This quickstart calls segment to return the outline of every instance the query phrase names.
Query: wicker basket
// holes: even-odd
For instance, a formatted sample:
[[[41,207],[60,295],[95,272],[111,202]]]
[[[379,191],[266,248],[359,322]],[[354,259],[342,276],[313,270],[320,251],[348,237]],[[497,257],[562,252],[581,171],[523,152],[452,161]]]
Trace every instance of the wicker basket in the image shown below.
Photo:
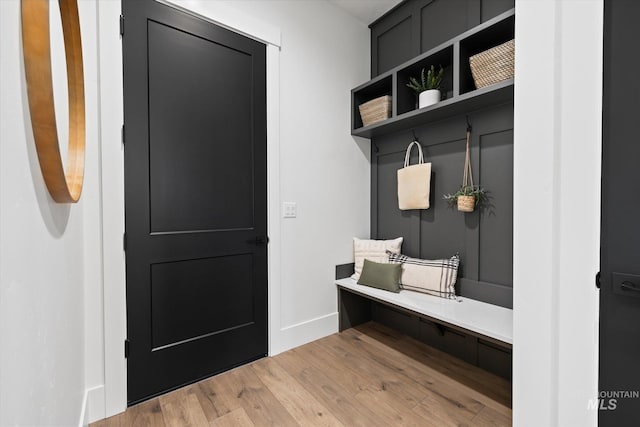
[[[470,57],[469,61],[476,88],[481,88],[514,77],[514,39]]]
[[[458,196],[457,199],[457,205],[458,211],[465,212],[473,212],[475,208],[475,196]]]
[[[388,119],[391,115],[391,96],[386,95],[386,96],[379,97],[364,103],[359,106],[359,109],[363,124],[364,127]]]

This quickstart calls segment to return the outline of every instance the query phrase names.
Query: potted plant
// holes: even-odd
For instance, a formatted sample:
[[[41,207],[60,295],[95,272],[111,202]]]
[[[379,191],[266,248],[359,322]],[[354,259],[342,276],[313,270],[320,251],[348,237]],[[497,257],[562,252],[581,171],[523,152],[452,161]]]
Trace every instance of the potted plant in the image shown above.
[[[421,69],[420,81],[414,77],[410,77],[407,87],[415,90],[418,96],[419,109],[436,103],[440,101],[441,95],[439,88],[443,77],[444,71],[441,65],[438,72],[436,72],[434,66],[432,65],[425,74],[425,68]]]
[[[448,194],[444,195],[444,199],[448,201],[452,206],[457,205],[458,211],[465,212],[473,212],[476,206],[487,200],[487,191],[480,186],[466,185],[467,186],[462,185],[458,191],[452,194]]]

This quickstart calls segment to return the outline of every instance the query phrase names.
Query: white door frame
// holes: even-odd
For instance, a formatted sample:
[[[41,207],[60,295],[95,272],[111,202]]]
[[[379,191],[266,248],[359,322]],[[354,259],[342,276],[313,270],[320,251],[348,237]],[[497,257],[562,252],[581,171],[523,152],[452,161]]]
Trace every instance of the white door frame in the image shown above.
[[[101,156],[104,302],[104,418],[123,412],[126,408],[127,375],[124,354],[124,341],[126,337],[126,309],[125,256],[122,243],[124,228],[124,163],[123,148],[120,142],[123,119],[122,46],[119,34],[119,19],[122,4],[118,1],[98,0],[100,78],[100,120],[102,147]],[[280,29],[259,21],[223,3],[207,1],[187,0],[164,0],[166,4],[259,41],[267,44],[267,166],[268,232],[270,239],[268,255],[269,309],[269,355],[280,352],[279,332],[280,328],[280,236],[279,99],[279,77]]]
[[[599,269],[600,223],[603,27],[603,0],[516,0],[515,40],[517,45],[515,63],[514,168],[514,241],[513,426],[597,426],[598,410],[588,407],[598,393],[598,312],[599,292],[595,286],[595,274]],[[544,74],[544,91],[539,81]]]

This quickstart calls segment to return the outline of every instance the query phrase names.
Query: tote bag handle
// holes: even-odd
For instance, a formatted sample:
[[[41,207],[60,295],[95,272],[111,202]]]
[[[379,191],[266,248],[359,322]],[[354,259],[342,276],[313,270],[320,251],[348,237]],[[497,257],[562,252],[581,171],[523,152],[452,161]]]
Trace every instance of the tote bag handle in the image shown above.
[[[418,147],[419,155],[419,159],[418,164],[423,164],[424,162],[424,158],[422,148],[419,142],[414,140],[408,147],[406,153],[405,157],[404,166],[405,168],[409,166],[410,157],[412,148],[413,148],[414,144]]]

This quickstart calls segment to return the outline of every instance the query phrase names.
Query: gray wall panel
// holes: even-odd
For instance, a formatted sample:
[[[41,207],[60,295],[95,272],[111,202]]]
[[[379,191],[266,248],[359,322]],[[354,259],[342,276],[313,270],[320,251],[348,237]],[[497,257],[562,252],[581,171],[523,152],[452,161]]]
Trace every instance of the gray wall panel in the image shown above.
[[[483,0],[481,6],[481,21],[484,22],[514,7],[514,0]]]
[[[514,7],[515,0],[408,0],[398,6],[375,22],[370,25],[371,31],[371,76],[374,77],[437,45],[450,39],[479,24],[488,20]]]
[[[483,186],[490,190],[490,202],[480,216],[480,230],[479,269],[478,280],[512,287],[513,267],[513,174],[513,133],[510,129],[506,131],[480,136],[480,149],[481,161],[480,178]]]
[[[469,279],[463,276],[459,278],[456,284],[456,294],[464,296],[472,299],[489,303],[509,308],[513,308],[513,291],[512,287]]]
[[[404,237],[403,248],[404,253],[415,253],[419,251],[419,242],[411,236],[419,235],[419,212],[413,211],[402,211],[398,209],[397,190],[397,175],[398,165],[403,165],[406,146],[402,150],[384,154],[379,153],[375,160],[377,164],[377,181],[376,185],[377,199],[377,239],[392,239],[400,236]]]
[[[421,52],[425,52],[430,49],[454,37],[479,24],[479,3],[477,0],[436,0],[420,9]],[[478,10],[475,14],[469,12],[469,6],[473,7],[474,3]],[[380,46],[380,51],[385,48]]]
[[[465,217],[459,214],[442,199],[443,194],[452,192],[460,186],[462,175],[462,167],[458,168],[453,165],[463,165],[464,159],[465,139],[460,139],[429,146],[425,149],[428,161],[432,163],[432,182],[431,205],[430,209],[421,211],[420,253],[416,255],[426,259],[436,259],[449,257],[460,251],[465,245]]]
[[[408,132],[401,132],[374,138],[372,146],[379,149],[372,153],[372,194],[372,219],[375,223],[373,238],[386,239],[404,236],[403,253],[410,256],[432,259],[449,257],[458,252],[461,257],[459,291],[461,295],[507,307],[512,306],[513,172],[513,103],[469,114],[469,119],[473,126],[471,144],[475,183],[482,185],[490,191],[491,199],[489,206],[485,210],[464,214],[449,206],[443,198],[444,193],[455,192],[461,184],[464,161],[466,117],[459,117],[419,127]],[[422,144],[426,160],[432,163],[432,179],[431,206],[429,210],[399,211],[397,203],[397,170],[403,166],[405,149],[414,138],[413,131]],[[417,161],[414,153],[412,164]]]
[[[354,268],[355,264],[353,263],[350,263],[346,264],[336,265],[335,270],[335,279],[339,280],[340,279],[347,278],[354,274]]]
[[[412,18],[409,16],[377,36],[377,44],[379,47],[377,58],[377,68],[380,73],[384,72],[394,67],[398,64],[405,62],[415,56],[411,43],[405,42],[412,39]]]

